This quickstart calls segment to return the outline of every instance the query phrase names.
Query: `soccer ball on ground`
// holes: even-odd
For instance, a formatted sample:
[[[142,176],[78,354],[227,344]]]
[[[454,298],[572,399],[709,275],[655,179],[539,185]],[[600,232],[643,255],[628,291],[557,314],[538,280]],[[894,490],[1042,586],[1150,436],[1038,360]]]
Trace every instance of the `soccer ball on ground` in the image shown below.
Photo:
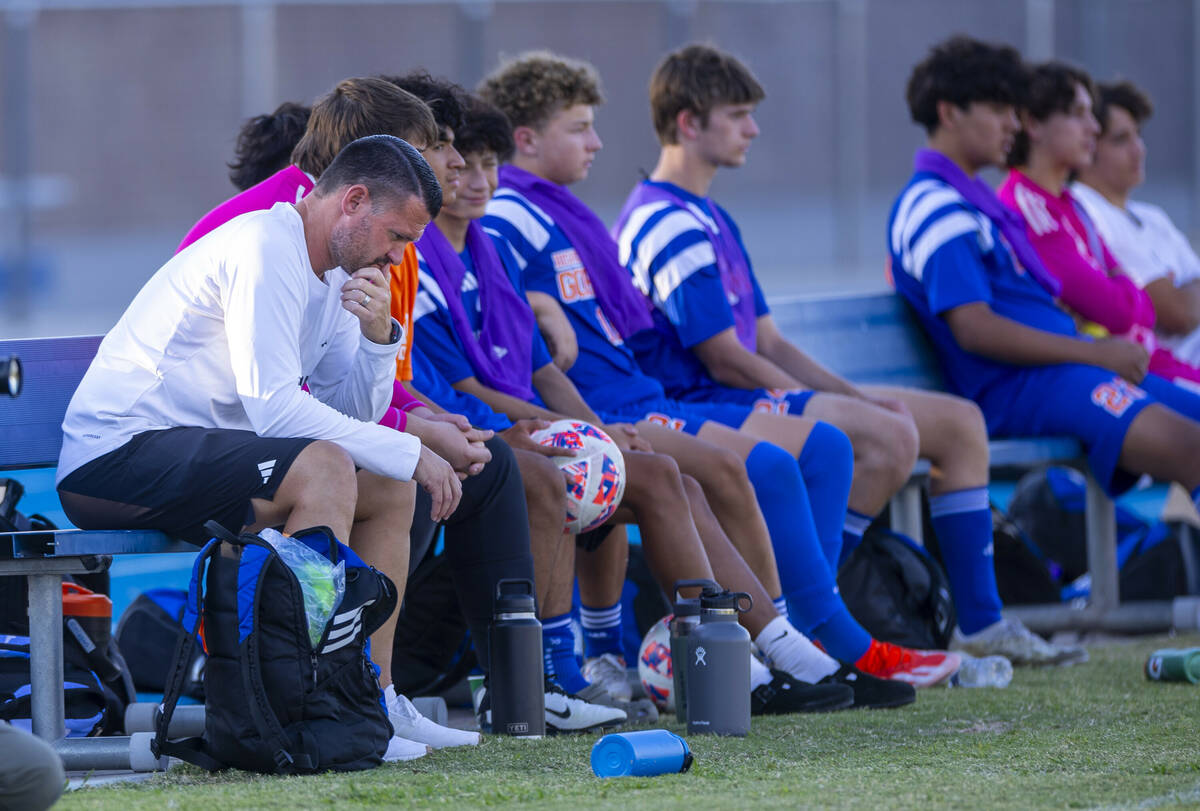
[[[620,503],[625,488],[625,473],[624,460],[620,450],[607,434],[591,424],[576,420],[559,420],[531,435],[533,440],[544,446],[574,450],[577,455],[555,457],[554,461],[565,474],[568,500],[565,532],[578,534],[592,530],[604,523],[615,511]]]
[[[674,615],[668,615],[658,621],[647,631],[639,652],[637,665],[639,678],[646,694],[661,711],[675,712],[675,704],[672,659],[670,645],[670,629],[669,625]]]

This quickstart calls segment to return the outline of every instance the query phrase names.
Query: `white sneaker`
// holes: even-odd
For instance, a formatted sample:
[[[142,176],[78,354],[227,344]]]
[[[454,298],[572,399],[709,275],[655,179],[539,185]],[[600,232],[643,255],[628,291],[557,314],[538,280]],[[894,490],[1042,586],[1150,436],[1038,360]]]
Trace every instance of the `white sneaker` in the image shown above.
[[[479,744],[481,737],[478,732],[456,729],[440,725],[420,714],[412,703],[404,695],[396,693],[393,685],[389,685],[384,692],[389,716],[395,736],[428,745],[436,749],[459,746],[471,746]]]
[[[584,663],[582,670],[583,676],[593,685],[598,685],[613,698],[621,702],[630,702],[632,698],[632,691],[626,676],[626,667],[623,658],[613,653],[606,653],[600,656],[587,659]]]
[[[973,656],[982,657],[997,655],[1006,657],[1015,665],[1064,665],[1086,662],[1089,657],[1085,647],[1074,645],[1056,645],[1045,640],[1025,627],[1018,619],[1005,618],[970,635],[963,635],[960,629],[955,628],[950,645],[952,649],[965,651]]]
[[[617,708],[589,702],[578,696],[569,694],[547,678],[545,686],[545,717],[548,734],[571,732],[582,732],[617,726],[627,720],[626,712]]]
[[[429,745],[399,737],[394,735],[390,740],[387,750],[383,758],[384,762],[410,761],[420,758],[430,753],[432,749]]]

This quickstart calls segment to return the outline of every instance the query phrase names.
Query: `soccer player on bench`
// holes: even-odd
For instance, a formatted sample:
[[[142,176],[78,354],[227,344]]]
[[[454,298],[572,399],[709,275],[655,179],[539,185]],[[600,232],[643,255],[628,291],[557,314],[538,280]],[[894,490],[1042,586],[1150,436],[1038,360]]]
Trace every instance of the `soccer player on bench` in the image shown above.
[[[1027,239],[1024,224],[976,174],[985,167],[1002,165],[1019,129],[1014,107],[1023,96],[1028,76],[1016,50],[957,36],[934,47],[913,70],[906,89],[911,117],[927,132],[927,147],[917,152],[913,176],[892,207],[888,230],[891,268],[897,289],[913,307],[934,344],[950,387],[980,404],[991,433],[998,436],[1074,436],[1087,447],[1092,473],[1111,495],[1120,493],[1144,473],[1183,485],[1195,501],[1200,491],[1200,398],[1147,371],[1149,355],[1143,346],[1117,337],[1093,340],[1079,334],[1073,318],[1055,304],[1058,284]]]
[[[1129,197],[1144,180],[1146,150],[1140,130],[1154,110],[1148,95],[1128,81],[1097,85],[1094,112],[1100,125],[1092,162],[1081,168],[1071,190],[1075,198],[1090,217],[1121,269],[1148,293],[1156,312],[1155,331],[1161,343],[1187,364],[1200,364],[1200,259],[1183,233],[1175,226],[1161,207]]]
[[[987,434],[977,408],[965,400],[944,394],[892,387],[856,386],[825,369],[784,338],[770,315],[739,232],[730,215],[707,196],[714,174],[723,167],[739,168],[759,130],[752,114],[765,93],[748,68],[730,55],[706,45],[690,45],[666,56],[654,71],[650,85],[652,119],[663,149],[652,175],[633,190],[615,227],[622,262],[653,305],[653,328],[634,336],[631,342],[643,367],[662,381],[669,394],[691,401],[734,402],[827,421],[848,433],[855,451],[855,474],[841,560],[857,545],[867,524],[909,476],[918,451],[931,460],[930,508],[957,607],[959,626],[952,644],[974,655],[1003,655],[1017,662],[1054,662],[1072,654],[1049,645],[1015,621],[1002,619],[992,560],[992,528],[988,490]]]
[[[467,163],[457,199],[417,242],[422,280],[416,310],[417,346],[459,390],[469,392],[512,417],[562,418],[564,413],[597,424],[602,423],[552,361],[535,325],[534,314],[519,293],[520,279],[513,263],[485,233],[479,223],[496,184],[499,161],[513,150],[511,127],[501,111],[474,99],[455,143]],[[912,687],[859,674],[850,681],[831,659],[814,648],[769,603],[781,594],[770,541],[760,515],[737,527],[744,548],[750,549],[742,560],[722,528],[723,517],[713,513],[694,478],[682,477],[688,503],[678,503],[677,486],[666,489],[677,508],[651,492],[663,486],[660,457],[632,450],[619,425],[608,429],[626,449],[627,500],[641,526],[650,563],[669,592],[672,578],[663,572],[663,555],[694,547],[691,522],[678,519],[689,510],[717,579],[729,588],[751,592],[760,605],[743,622],[783,674],[773,675],[761,667],[754,677],[756,713],[812,709],[818,703],[804,700],[793,679],[810,682],[852,682],[858,706],[893,706],[913,700]],[[578,569],[585,627],[585,676],[611,690],[624,688],[624,667],[619,648],[620,598],[626,552],[623,539],[609,537],[597,548],[583,548]],[[547,619],[544,628],[556,628],[555,620]]]
[[[546,53],[532,53],[504,65],[485,80],[480,94],[503,110],[511,121],[516,148],[511,163],[500,169],[499,188],[480,223],[504,243],[500,251],[513,253],[527,291],[540,294],[564,309],[578,340],[579,358],[568,372],[572,388],[606,420],[633,421],[658,452],[674,457],[683,472],[696,478],[724,526],[744,526],[754,519],[756,500],[769,530],[784,591],[800,631],[819,640],[835,659],[880,677],[932,685],[954,673],[960,657],[939,652],[917,652],[875,641],[850,615],[837,592],[833,571],[841,544],[841,527],[852,456],[845,436],[830,425],[756,412],[743,405],[682,403],[667,399],[661,385],[641,371],[623,338],[650,324],[645,303],[616,259],[616,245],[597,216],[565,187],[585,177],[600,143],[592,124],[594,106],[603,100],[593,67]],[[779,422],[787,422],[789,448],[763,441],[762,434]],[[539,372],[555,373],[548,365]]]
[[[65,513],[80,528],[158,529],[198,544],[208,539],[202,523],[213,518],[233,532],[283,525],[285,533],[323,524],[399,585],[406,576],[407,540],[417,481],[431,496],[436,520],[453,514],[462,492],[454,468],[414,437],[375,424],[390,403],[400,328],[390,316],[388,286],[382,268],[395,261],[441,207],[441,194],[432,171],[414,147],[389,135],[355,140],[333,160],[308,197],[238,218],[171,259],[146,284],[104,341],[67,409],[57,485]],[[388,667],[394,620],[373,635],[375,660]],[[388,757],[419,757],[427,747],[396,737]],[[384,667],[380,682],[390,684],[390,671]]]
[[[1200,369],[1179,360],[1166,346],[1160,346],[1154,331],[1157,315],[1153,299],[1120,266],[1089,216],[1080,207],[1067,185],[1069,176],[1091,165],[1100,127],[1092,113],[1093,84],[1087,74],[1064,63],[1050,62],[1031,68],[1029,87],[1018,111],[1022,127],[1006,160],[1011,168],[997,196],[1024,219],[1028,236],[1047,270],[1060,282],[1059,304],[1091,323],[1088,329],[1141,343],[1150,353],[1149,371],[1193,391],[1200,391]]]

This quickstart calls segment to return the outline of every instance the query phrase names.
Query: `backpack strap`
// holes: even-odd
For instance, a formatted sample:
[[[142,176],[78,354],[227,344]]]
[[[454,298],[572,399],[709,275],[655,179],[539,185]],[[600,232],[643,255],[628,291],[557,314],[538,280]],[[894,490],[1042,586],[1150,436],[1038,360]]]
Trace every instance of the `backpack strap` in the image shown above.
[[[226,768],[225,764],[218,761],[208,753],[202,736],[172,741],[168,739],[169,726],[186,678],[196,629],[203,614],[203,597],[205,566],[216,553],[221,542],[214,537],[201,551],[194,562],[187,601],[177,642],[173,666],[167,679],[163,700],[159,707],[155,737],[151,743],[151,750],[156,757],[173,756],[210,771],[217,771]]]
[[[282,774],[314,771],[318,764],[311,751],[290,752],[291,745],[269,701],[259,666],[259,635],[252,632],[247,638],[240,665],[243,684],[251,717],[259,734],[272,748],[272,755],[277,771]],[[261,542],[270,549],[267,563],[259,573],[260,582],[272,560],[286,567],[270,545]],[[262,589],[256,589],[252,609],[256,617],[262,596]]]

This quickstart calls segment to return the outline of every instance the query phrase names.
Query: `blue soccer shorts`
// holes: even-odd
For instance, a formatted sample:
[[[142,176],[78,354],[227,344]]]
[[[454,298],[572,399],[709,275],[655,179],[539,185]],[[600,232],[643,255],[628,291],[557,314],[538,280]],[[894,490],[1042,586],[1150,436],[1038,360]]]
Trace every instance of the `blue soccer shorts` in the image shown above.
[[[1200,397],[1156,375],[1148,375],[1140,385],[1133,385],[1111,371],[1095,366],[1065,364],[1021,369],[1000,385],[989,390],[978,402],[984,414],[990,437],[1074,436],[1085,445],[1092,473],[1111,495],[1118,495],[1136,483],[1138,475],[1118,468],[1118,462],[1125,437],[1134,419],[1148,405],[1157,403],[1200,422]]]
[[[750,407],[729,403],[713,403],[685,402],[667,399],[654,399],[620,407],[614,412],[599,412],[606,423],[619,422],[635,423],[644,420],[695,436],[705,422],[714,422],[736,429],[740,428],[752,411]]]
[[[745,406],[754,411],[777,414],[799,416],[803,414],[809,401],[816,392],[810,389],[742,389],[715,385],[689,391],[684,398],[689,408],[696,403],[732,403]]]

